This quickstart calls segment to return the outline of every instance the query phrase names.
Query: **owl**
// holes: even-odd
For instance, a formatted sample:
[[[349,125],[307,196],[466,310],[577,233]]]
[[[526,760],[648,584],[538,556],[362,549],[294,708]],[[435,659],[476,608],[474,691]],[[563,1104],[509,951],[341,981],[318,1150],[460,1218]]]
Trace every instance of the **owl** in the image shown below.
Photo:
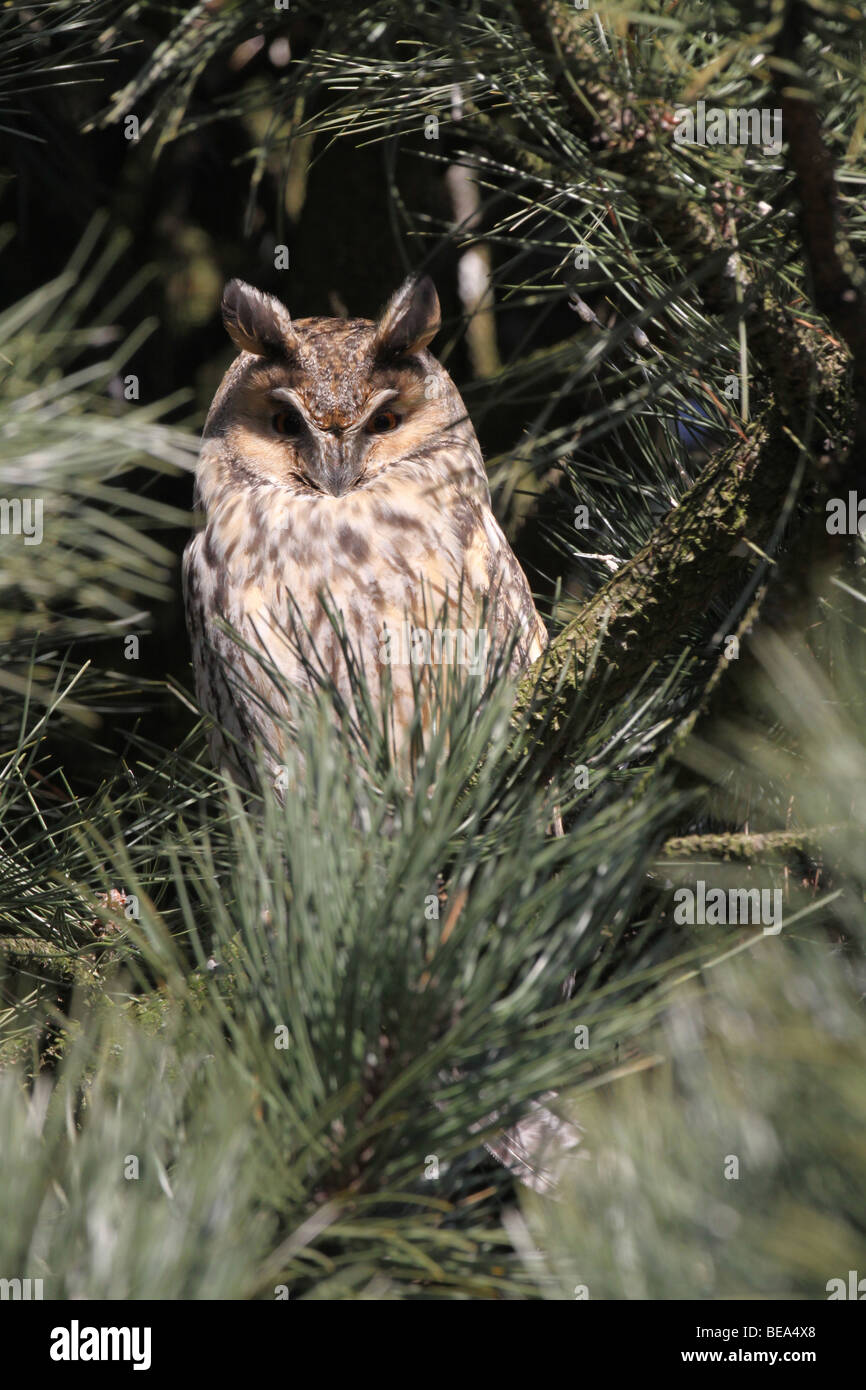
[[[292,694],[327,684],[350,710],[357,696],[359,670],[375,707],[386,700],[392,752],[400,760],[411,731],[431,724],[432,682],[424,684],[433,667],[449,666],[460,675],[507,653],[514,674],[529,665],[545,648],[547,637],[522,570],[493,514],[480,447],[460,394],[428,346],[440,327],[440,303],[431,279],[409,277],[376,320],[315,317],[293,321],[281,301],[236,279],[228,283],[222,301],[223,322],[239,353],[222,380],[207,416],[196,477],[195,500],[203,525],[184,551],[184,596],[199,703],[212,718],[211,752],[217,766],[250,783],[258,744],[272,770],[284,764]]]

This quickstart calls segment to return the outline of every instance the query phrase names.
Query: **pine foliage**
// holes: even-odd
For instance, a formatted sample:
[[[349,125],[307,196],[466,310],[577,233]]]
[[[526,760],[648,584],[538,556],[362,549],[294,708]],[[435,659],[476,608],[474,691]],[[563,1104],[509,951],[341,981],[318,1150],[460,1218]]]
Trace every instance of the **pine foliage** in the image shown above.
[[[49,109],[62,142],[121,141],[130,116],[138,123],[121,192],[82,185],[90,220],[58,271],[9,299],[0,316],[0,497],[42,503],[42,543],[0,534],[0,1144],[0,1274],[44,1279],[50,1298],[617,1298],[824,1297],[827,1280],[866,1267],[866,1036],[863,1025],[866,599],[859,534],[837,545],[823,522],[826,497],[857,485],[865,396],[862,16],[845,3],[603,5],[583,11],[561,1],[264,7],[242,0],[185,7],[62,2],[1,15],[0,104],[11,170],[23,189],[39,178]],[[497,508],[532,576],[555,642],[523,683],[471,681],[444,709],[407,786],[371,713],[351,721],[324,687],[292,729],[302,776],[241,791],[210,769],[187,674],[124,661],[124,643],[179,608],[174,559],[190,522],[181,491],[219,362],[167,392],[126,390],[174,333],[194,355],[219,283],[260,257],[262,287],[275,290],[272,246],[316,230],[315,167],[343,157],[378,171],[373,198],[397,260],[447,279],[482,265],[486,290],[472,302],[455,290],[441,345],[485,446]],[[554,1196],[528,1194],[482,1147],[547,1094],[584,1137]],[[167,273],[147,225],[140,187],[181,189],[189,153],[230,163],[247,200],[223,223],[187,213],[159,223],[178,260]],[[786,147],[676,144],[674,111],[697,104],[785,110]],[[784,929],[682,923],[676,891],[696,884],[782,892]],[[360,218],[351,231],[375,284],[379,250]],[[449,197],[468,174],[478,197],[468,218]],[[10,201],[4,259],[24,255]],[[811,166],[797,164],[815,118],[822,142]],[[829,169],[834,198],[808,179]],[[334,293],[360,279],[334,269]]]

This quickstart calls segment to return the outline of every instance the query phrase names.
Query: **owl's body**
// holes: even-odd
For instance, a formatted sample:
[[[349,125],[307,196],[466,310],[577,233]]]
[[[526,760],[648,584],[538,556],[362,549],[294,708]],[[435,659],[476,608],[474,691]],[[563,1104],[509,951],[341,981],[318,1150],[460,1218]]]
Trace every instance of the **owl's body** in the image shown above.
[[[429,280],[404,284],[378,321],[325,319],[292,320],[279,302],[235,281],[228,285],[223,305],[226,326],[242,352],[226,373],[208,415],[197,473],[196,500],[206,523],[184,554],[184,589],[199,701],[216,722],[210,745],[216,762],[247,778],[252,744],[261,743],[271,767],[282,763],[285,749],[270,712],[288,713],[268,667],[290,688],[310,690],[318,670],[351,708],[353,695],[343,644],[327,609],[345,629],[345,641],[359,660],[371,697],[378,700],[385,662],[391,668],[393,746],[398,759],[415,711],[419,672],[408,657],[406,632],[445,628],[452,635],[426,654],[466,664],[483,649],[477,630],[486,628],[488,660],[514,641],[512,668],[522,669],[542,652],[547,639],[522,571],[493,515],[480,447],[452,379],[425,347],[439,325],[438,299]],[[463,634],[464,646],[454,650],[454,634]],[[242,647],[221,626],[237,631]]]

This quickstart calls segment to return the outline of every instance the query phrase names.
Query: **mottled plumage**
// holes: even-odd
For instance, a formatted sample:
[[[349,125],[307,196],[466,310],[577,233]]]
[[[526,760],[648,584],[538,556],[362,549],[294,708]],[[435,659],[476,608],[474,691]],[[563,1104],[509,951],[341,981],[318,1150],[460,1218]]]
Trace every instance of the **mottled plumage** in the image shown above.
[[[377,321],[306,318],[293,323],[280,302],[235,280],[229,283],[222,302],[225,326],[240,351],[216,393],[205,427],[196,482],[196,501],[205,525],[188,545],[184,560],[184,590],[200,704],[240,743],[240,753],[215,728],[211,747],[216,762],[248,777],[245,750],[262,741],[272,765],[281,763],[284,749],[266,707],[281,710],[280,697],[263,666],[219,628],[221,618],[290,685],[309,690],[312,676],[295,646],[351,701],[351,688],[341,645],[322,603],[322,595],[338,610],[374,698],[379,693],[384,650],[390,658],[397,756],[414,710],[411,666],[399,660],[406,621],[428,631],[440,625],[472,633],[485,621],[492,654],[517,634],[512,666],[520,670],[541,653],[547,640],[524,575],[492,512],[480,447],[456,387],[426,346],[440,326],[439,303],[430,279],[406,281]],[[383,644],[383,632],[395,635],[396,649]],[[447,624],[439,622],[447,602]]]

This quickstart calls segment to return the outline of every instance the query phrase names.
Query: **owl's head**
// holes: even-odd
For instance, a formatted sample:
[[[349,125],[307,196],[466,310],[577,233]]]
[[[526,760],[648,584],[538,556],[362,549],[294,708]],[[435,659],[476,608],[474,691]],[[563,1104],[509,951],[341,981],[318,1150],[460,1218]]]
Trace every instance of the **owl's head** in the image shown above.
[[[215,397],[205,429],[205,439],[219,441],[220,470],[229,470],[235,483],[273,483],[307,495],[339,497],[353,489],[369,486],[386,470],[446,435],[465,419],[465,410],[447,372],[425,348],[441,326],[439,300],[431,279],[411,277],[395,293],[377,320],[310,318],[293,321],[282,302],[236,279],[227,284],[221,305],[226,329],[240,351]]]

